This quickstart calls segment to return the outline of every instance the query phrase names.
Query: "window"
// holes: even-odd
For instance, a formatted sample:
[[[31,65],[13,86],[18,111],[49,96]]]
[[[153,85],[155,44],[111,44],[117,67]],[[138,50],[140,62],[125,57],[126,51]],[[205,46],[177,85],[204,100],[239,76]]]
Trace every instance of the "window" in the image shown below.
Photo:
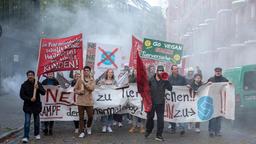
[[[255,90],[256,92],[256,71],[247,71],[249,72],[245,72],[244,77],[244,82],[243,89],[246,91]]]

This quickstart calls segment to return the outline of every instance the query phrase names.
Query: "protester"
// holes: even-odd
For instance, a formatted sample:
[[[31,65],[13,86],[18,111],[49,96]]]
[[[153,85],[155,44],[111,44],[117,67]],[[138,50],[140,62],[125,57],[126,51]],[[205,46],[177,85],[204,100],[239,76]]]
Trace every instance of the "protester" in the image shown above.
[[[217,136],[221,136],[220,129],[221,131],[221,117],[219,116],[220,117],[212,118],[209,122],[209,128],[208,126],[209,135],[210,137],[214,137],[214,135]],[[226,78],[222,76],[222,68],[218,67],[217,67],[213,70],[215,71],[215,75],[207,80],[209,84],[214,83],[225,82],[229,82]]]
[[[194,73],[194,71],[193,67],[189,67],[186,75],[187,82],[190,83],[193,81]]]
[[[139,128],[140,130],[139,129],[140,133],[145,133],[144,124],[145,124],[145,120],[141,118],[131,115],[132,122],[132,126],[129,130],[130,133],[134,133],[134,132],[138,131]],[[131,83],[136,83],[136,70],[133,70],[129,81]]]
[[[178,67],[177,65],[173,65],[171,66],[171,70],[172,74],[169,77],[169,81],[172,85],[173,86],[185,86],[187,85],[187,81],[185,77],[181,76],[179,73]],[[171,128],[171,132],[172,134],[176,133],[176,123],[171,122],[168,128]],[[183,135],[185,134],[185,130],[186,124],[184,123],[179,123],[181,130],[180,134]]]
[[[202,76],[202,72],[199,66],[196,66],[196,72],[197,74],[201,74]]]
[[[71,87],[74,87],[78,79],[82,78],[81,77],[80,73],[76,72],[75,73],[74,76],[71,76],[74,72],[73,71],[69,72],[71,73],[70,76],[72,78],[74,78],[71,82]],[[75,129],[75,133],[79,133],[79,121],[78,120],[74,120]],[[84,120],[84,125],[86,122],[86,120]]]
[[[58,80],[54,77],[54,73],[53,72],[49,72],[48,74],[47,72],[47,77],[46,79],[42,81],[42,85],[49,85],[58,86],[59,84]],[[54,121],[44,121],[43,124],[44,124],[44,128],[43,133],[44,131],[44,135],[53,135],[53,129]]]
[[[112,133],[110,132],[113,132],[111,126],[113,122],[113,114],[109,114],[111,115],[105,115],[101,117],[101,122],[103,123],[102,132],[104,132],[104,133],[108,131],[108,132]],[[115,81],[114,71],[112,69],[108,69],[106,72],[105,78],[103,79],[99,82],[101,86],[102,85],[116,85],[116,79]]]
[[[151,64],[148,66],[148,73],[147,73],[149,78],[153,77],[155,74],[155,70],[156,72],[155,67],[155,66]]]
[[[202,79],[202,75],[200,74],[195,74],[193,80],[189,85],[189,86],[194,94],[197,93],[198,88],[202,85],[203,85]],[[197,122],[195,124],[195,132],[200,133],[200,124],[201,123]]]
[[[34,134],[35,138],[39,140],[40,138],[40,120],[39,113],[41,112],[42,108],[42,104],[40,98],[40,94],[43,95],[45,94],[45,91],[41,84],[42,83],[37,82],[37,84],[35,84],[35,75],[34,71],[31,71],[31,70],[26,73],[27,77],[27,80],[21,85],[20,94],[21,99],[24,101],[23,108],[23,110],[25,114],[24,133],[24,135],[22,141],[23,143],[27,143],[29,139],[30,123],[31,119],[31,115],[33,114],[34,120]],[[33,95],[34,91],[35,88],[36,90],[35,98]]]
[[[156,111],[157,117],[157,131],[155,140],[162,141],[164,141],[162,134],[164,126],[164,118],[165,100],[165,91],[167,88],[170,92],[172,90],[172,86],[168,80],[163,80],[162,78],[162,74],[164,71],[164,67],[161,65],[160,64],[157,68],[157,70],[156,74],[152,77],[150,78],[149,82],[150,88],[150,92],[152,103],[152,107],[151,111],[147,113],[146,130],[145,137],[147,138],[151,133],[153,129],[154,125],[154,121],[153,119]]]
[[[85,131],[84,133],[85,128],[84,119],[84,111],[86,111],[88,119],[87,124],[86,130],[88,135],[91,135],[91,129],[93,118],[93,99],[92,92],[94,91],[95,85],[95,81],[91,75],[91,69],[89,66],[85,66],[84,69],[84,79],[78,79],[74,87],[74,91],[76,95],[77,93],[77,101],[76,103],[78,107],[79,119],[79,137],[82,138],[85,136]]]

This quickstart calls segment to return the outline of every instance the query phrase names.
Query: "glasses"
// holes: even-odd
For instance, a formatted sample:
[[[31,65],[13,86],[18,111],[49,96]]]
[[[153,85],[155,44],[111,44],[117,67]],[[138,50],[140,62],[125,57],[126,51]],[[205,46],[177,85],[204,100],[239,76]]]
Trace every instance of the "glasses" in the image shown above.
[[[163,70],[156,70],[159,72],[163,72]]]

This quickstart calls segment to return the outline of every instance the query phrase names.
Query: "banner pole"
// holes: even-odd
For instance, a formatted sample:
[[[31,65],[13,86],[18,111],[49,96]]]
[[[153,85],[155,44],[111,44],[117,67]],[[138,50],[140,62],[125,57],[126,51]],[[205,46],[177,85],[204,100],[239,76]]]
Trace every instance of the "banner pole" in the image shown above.
[[[83,35],[81,35],[81,39],[82,45],[81,44],[82,48],[82,69],[80,72],[81,72],[81,78],[84,82],[84,67],[83,69],[84,65],[84,61],[83,60],[84,60],[83,55],[83,50],[84,52],[83,45]],[[84,90],[84,84],[82,84],[81,89],[82,90]]]
[[[37,77],[38,71],[39,62],[41,51],[41,45],[42,39],[40,39],[39,49],[38,56],[37,65],[35,73],[35,81],[34,86],[33,97],[31,97],[35,99],[36,97],[36,91],[37,89],[35,87],[38,82],[38,75]]]

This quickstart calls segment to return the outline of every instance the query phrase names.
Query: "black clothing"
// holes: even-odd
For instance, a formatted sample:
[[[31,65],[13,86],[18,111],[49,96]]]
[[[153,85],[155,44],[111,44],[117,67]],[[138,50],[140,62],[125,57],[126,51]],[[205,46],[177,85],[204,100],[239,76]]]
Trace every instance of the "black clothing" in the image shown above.
[[[26,113],[34,113],[39,114],[41,112],[42,108],[42,104],[40,98],[40,94],[43,95],[45,95],[45,90],[42,86],[41,83],[38,82],[38,89],[36,91],[36,99],[33,103],[31,100],[32,96],[33,98],[34,86],[34,82],[31,82],[28,80],[21,85],[20,94],[21,99],[25,100],[24,101],[23,107],[23,111]]]
[[[172,86],[169,81],[159,80],[158,82],[155,77],[157,76],[155,74],[154,76],[150,78],[149,82],[151,98],[152,100],[152,104],[165,104],[165,91],[167,88],[170,92],[172,90]]]

